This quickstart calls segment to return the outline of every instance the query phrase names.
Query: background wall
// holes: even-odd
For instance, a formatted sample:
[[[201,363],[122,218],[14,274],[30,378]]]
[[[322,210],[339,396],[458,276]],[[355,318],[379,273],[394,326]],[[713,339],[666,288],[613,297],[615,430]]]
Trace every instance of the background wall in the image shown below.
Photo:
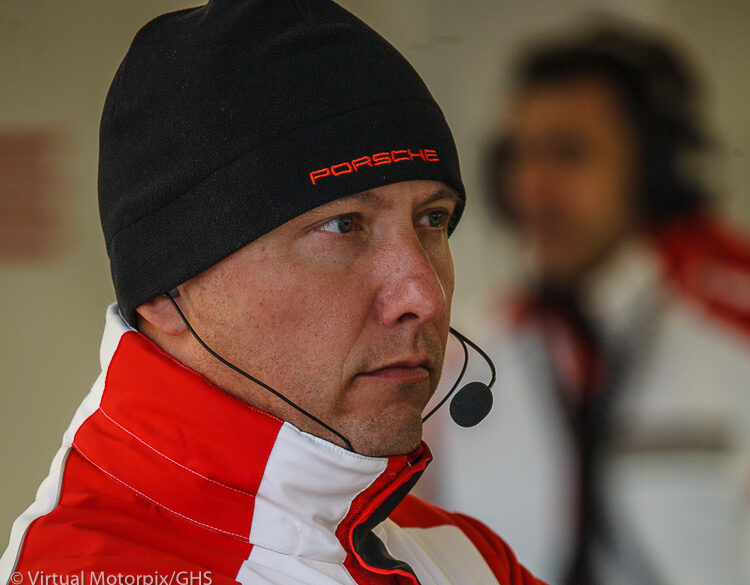
[[[0,132],[48,130],[62,138],[59,161],[62,179],[57,192],[63,231],[54,253],[36,261],[0,260],[0,495],[0,550],[14,518],[31,502],[74,411],[98,373],[98,349],[105,307],[113,298],[105,250],[99,227],[96,197],[98,122],[108,85],[136,30],[159,13],[193,5],[183,0],[86,0],[54,1],[0,0]],[[447,115],[457,141],[471,203],[453,242],[457,276],[454,321],[470,331],[492,283],[509,281],[514,271],[514,250],[509,236],[492,227],[480,199],[478,164],[481,148],[495,120],[504,69],[523,40],[577,22],[590,13],[620,14],[651,25],[678,41],[695,57],[709,88],[706,107],[711,126],[724,148],[710,162],[710,176],[723,206],[736,222],[750,228],[748,145],[750,141],[750,71],[747,66],[750,38],[746,33],[750,4],[749,0],[632,0],[565,1],[553,0],[342,0],[342,4],[378,30],[407,56],[423,76]]]

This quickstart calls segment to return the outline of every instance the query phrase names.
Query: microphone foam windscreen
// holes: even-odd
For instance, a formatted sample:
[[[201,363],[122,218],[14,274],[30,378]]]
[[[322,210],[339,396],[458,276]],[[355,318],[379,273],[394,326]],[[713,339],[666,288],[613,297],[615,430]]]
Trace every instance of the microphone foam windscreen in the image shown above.
[[[450,407],[450,414],[455,423],[463,427],[473,427],[483,420],[489,413],[492,407],[493,401],[493,397],[492,393],[486,384],[479,382],[471,382],[459,390],[451,402]]]

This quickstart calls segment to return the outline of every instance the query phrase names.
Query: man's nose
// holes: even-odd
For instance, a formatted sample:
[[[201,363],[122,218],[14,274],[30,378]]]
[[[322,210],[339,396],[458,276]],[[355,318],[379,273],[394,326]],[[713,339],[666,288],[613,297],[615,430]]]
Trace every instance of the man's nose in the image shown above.
[[[409,321],[413,321],[418,324],[436,321],[444,313],[448,301],[444,287],[439,270],[446,271],[446,266],[435,266],[417,236],[413,234],[400,237],[395,241],[388,243],[378,270],[382,284],[376,301],[378,314],[383,325],[390,327]],[[435,258],[435,263],[445,260]],[[447,264],[453,267],[448,259]]]

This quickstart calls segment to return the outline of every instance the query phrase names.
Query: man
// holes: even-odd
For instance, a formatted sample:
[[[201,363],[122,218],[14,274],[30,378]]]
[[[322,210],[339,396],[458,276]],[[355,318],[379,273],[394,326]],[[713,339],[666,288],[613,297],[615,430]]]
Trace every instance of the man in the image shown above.
[[[517,71],[518,84],[505,135],[492,156],[490,190],[493,203],[516,229],[532,272],[522,297],[501,303],[488,346],[500,372],[494,416],[473,434],[444,427],[434,473],[442,503],[472,513],[481,511],[491,526],[502,529],[528,567],[550,582],[572,584],[748,583],[748,531],[750,515],[750,271],[750,246],[711,213],[688,160],[706,141],[694,115],[697,87],[671,48],[642,31],[604,28],[539,46],[524,57]],[[510,500],[513,507],[495,505]]]
[[[161,16],[140,30],[114,78],[101,121],[100,211],[118,303],[109,308],[101,355],[102,373],[75,416],[35,503],[17,520],[0,567],[0,583],[158,584],[265,583],[537,584],[501,539],[475,520],[446,512],[407,495],[431,458],[422,440],[422,413],[440,377],[449,325],[454,276],[447,237],[460,217],[465,197],[453,140],[441,112],[416,72],[392,46],[347,12],[328,0],[213,0],[204,6]]]

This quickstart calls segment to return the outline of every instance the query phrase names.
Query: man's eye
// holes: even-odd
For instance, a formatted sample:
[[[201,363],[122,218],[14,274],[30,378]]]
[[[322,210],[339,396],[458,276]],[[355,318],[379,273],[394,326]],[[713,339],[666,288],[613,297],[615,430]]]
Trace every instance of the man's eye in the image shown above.
[[[449,216],[447,212],[442,210],[434,210],[425,214],[420,220],[422,224],[432,228],[441,228],[446,226],[448,221]]]
[[[355,227],[355,219],[353,215],[349,214],[345,215],[339,216],[325,223],[318,228],[319,231],[324,231],[333,233],[346,234],[351,232]]]

